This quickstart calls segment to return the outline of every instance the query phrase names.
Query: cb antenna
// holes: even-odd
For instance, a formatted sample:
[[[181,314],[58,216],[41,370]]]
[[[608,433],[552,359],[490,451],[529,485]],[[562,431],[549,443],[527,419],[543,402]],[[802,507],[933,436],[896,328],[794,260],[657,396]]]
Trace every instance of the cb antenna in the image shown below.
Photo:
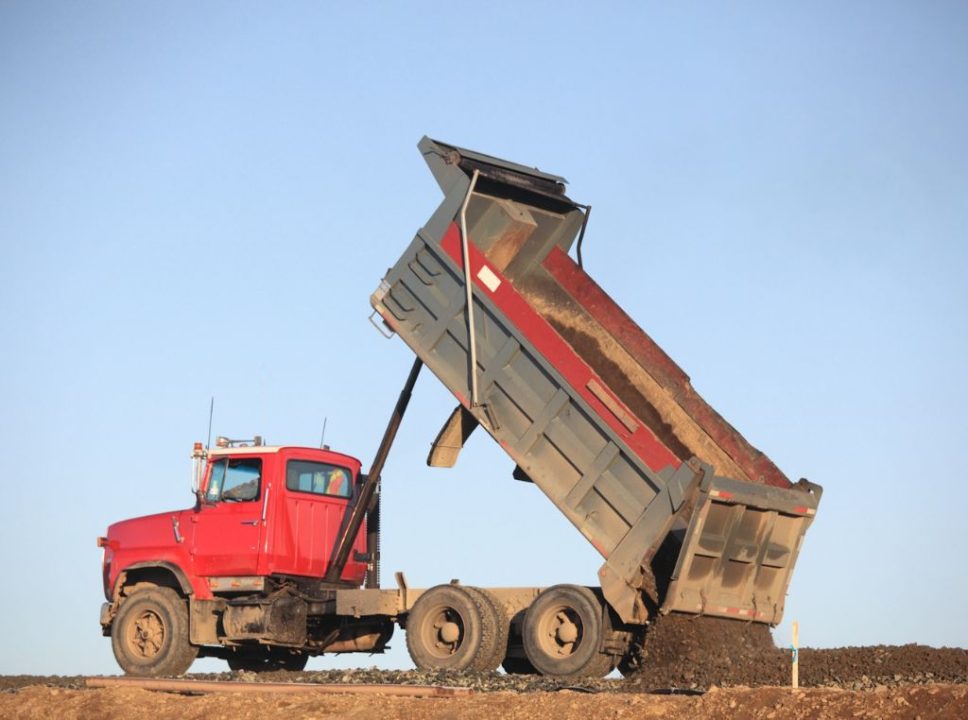
[[[212,423],[214,411],[214,396],[212,396],[210,403],[210,409],[208,429],[208,433],[206,445],[206,450],[210,447],[212,428]]]
[[[320,449],[326,449],[325,442],[325,436],[328,417],[324,417],[324,422],[322,428],[320,443]]]

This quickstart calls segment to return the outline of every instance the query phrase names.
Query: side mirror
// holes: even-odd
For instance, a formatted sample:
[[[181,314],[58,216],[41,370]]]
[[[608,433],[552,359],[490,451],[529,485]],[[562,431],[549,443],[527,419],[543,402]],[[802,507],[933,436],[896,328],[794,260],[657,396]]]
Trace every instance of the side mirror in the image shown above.
[[[192,456],[193,464],[192,470],[191,489],[199,505],[203,502],[201,487],[205,469],[206,454],[200,443],[196,443]]]

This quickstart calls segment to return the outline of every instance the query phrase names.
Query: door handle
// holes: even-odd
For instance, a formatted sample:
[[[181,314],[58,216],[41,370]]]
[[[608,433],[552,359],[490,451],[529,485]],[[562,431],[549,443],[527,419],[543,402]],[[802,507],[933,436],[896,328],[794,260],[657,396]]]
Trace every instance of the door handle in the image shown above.
[[[254,519],[252,520],[245,520],[241,521],[242,526],[243,525],[256,526],[260,523],[260,519]]]

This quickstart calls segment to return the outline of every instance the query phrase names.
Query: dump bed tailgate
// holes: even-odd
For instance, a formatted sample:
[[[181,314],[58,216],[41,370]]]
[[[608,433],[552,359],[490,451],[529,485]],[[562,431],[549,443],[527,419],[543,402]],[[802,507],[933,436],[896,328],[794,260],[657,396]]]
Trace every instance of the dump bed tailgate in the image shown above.
[[[664,613],[675,611],[739,618],[775,624],[782,619],[786,590],[806,531],[815,516],[822,491],[818,485],[802,481],[792,489],[766,487],[713,476],[701,484],[697,500],[662,607]]]

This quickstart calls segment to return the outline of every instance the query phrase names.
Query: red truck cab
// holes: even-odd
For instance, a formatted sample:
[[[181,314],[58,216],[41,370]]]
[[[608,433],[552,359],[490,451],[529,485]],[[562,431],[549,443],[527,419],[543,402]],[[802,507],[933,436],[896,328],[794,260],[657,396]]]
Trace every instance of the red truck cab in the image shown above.
[[[333,555],[334,544],[361,478],[360,460],[328,449],[254,444],[234,446],[227,442],[206,452],[196,445],[197,477],[196,503],[192,508],[129,519],[111,525],[97,544],[104,548],[103,577],[106,604],[102,607],[101,622],[104,632],[114,637],[115,652],[134,657],[118,658],[128,672],[138,671],[131,663],[153,659],[150,627],[156,619],[166,628],[164,612],[155,609],[130,622],[127,633],[111,632],[124,600],[140,588],[158,592],[161,587],[190,602],[193,642],[207,640],[224,646],[220,629],[203,634],[204,622],[196,617],[196,608],[221,613],[226,601],[239,602],[242,597],[267,597],[283,588],[300,588],[300,592],[325,593],[321,588],[360,588],[368,569],[365,526],[356,534],[348,561],[336,582],[322,582]],[[167,669],[177,674],[178,663]]]
[[[112,601],[120,574],[149,565],[170,568],[198,599],[212,598],[212,589],[234,581],[241,583],[274,575],[322,578],[328,566],[335,537],[360,474],[361,462],[350,456],[324,449],[281,446],[214,447],[210,452],[194,508],[119,521],[109,527],[104,547],[104,586],[106,598]],[[340,578],[346,585],[361,586],[366,570],[366,562],[360,560],[365,550],[365,530],[361,529],[354,544],[354,550]]]

